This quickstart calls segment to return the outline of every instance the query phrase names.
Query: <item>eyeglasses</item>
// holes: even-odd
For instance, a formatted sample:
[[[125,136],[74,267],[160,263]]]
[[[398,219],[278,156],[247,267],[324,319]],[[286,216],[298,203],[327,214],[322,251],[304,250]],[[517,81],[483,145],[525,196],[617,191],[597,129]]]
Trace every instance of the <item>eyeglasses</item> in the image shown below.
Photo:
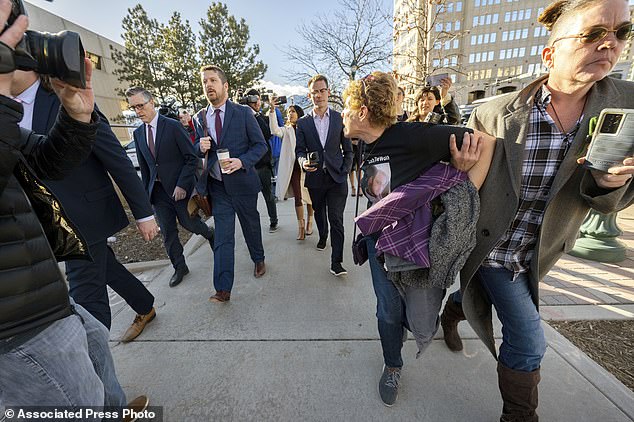
[[[627,23],[613,30],[603,27],[595,27],[581,34],[561,37],[554,40],[551,45],[553,45],[558,41],[565,39],[576,38],[585,44],[591,44],[603,40],[610,33],[614,33],[618,40],[625,41],[629,39],[632,35],[632,23]]]
[[[310,93],[311,95],[326,94],[328,90],[328,88],[321,88],[323,89],[316,90],[312,90]]]
[[[132,105],[128,106],[129,110],[133,111],[137,111],[142,109],[145,105],[149,103],[150,100],[149,100],[145,102],[140,104]]]

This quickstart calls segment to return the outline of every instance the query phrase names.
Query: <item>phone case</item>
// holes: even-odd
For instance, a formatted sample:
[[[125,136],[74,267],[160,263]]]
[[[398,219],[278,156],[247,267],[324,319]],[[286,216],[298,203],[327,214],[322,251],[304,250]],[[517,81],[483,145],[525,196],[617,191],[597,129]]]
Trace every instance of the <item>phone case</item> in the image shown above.
[[[634,155],[634,109],[604,109],[600,114],[590,145],[586,158],[585,166],[594,169],[606,172],[611,167],[622,165],[623,160],[627,157]]]

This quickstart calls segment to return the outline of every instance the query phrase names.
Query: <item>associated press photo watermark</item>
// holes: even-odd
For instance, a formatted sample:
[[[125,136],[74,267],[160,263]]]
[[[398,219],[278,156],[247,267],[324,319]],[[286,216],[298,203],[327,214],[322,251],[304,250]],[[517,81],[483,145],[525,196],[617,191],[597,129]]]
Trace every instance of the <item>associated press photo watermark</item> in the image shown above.
[[[0,420],[5,421],[35,421],[58,422],[79,420],[84,421],[119,421],[123,419],[129,419],[141,421],[163,422],[163,408],[158,406],[150,406],[143,410],[137,410],[130,408],[124,408],[112,407],[108,408],[100,407],[68,407],[58,406],[54,407],[38,406],[28,406],[24,407],[6,407],[3,414],[0,413]]]

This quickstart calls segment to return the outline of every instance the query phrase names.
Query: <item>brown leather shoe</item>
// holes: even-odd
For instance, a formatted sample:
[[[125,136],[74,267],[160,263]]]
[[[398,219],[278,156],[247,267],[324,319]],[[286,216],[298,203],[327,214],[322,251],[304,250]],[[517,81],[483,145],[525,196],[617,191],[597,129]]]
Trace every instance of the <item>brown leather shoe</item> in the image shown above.
[[[221,291],[218,291],[212,296],[209,299],[210,302],[220,303],[227,302],[230,300],[230,293],[229,291],[225,291],[219,290]]]
[[[133,400],[127,404],[126,408],[132,410],[133,414],[125,417],[121,420],[124,422],[132,422],[137,421],[138,417],[134,416],[134,413],[140,413],[147,409],[149,404],[149,400],[147,396],[143,395],[137,397]]]
[[[266,267],[264,261],[263,261],[255,264],[254,272],[254,276],[257,278],[259,278],[263,276],[266,272]]]
[[[121,342],[125,343],[129,342],[133,340],[141,334],[144,329],[146,325],[154,319],[156,315],[155,308],[153,307],[148,314],[142,315],[137,314],[131,326],[127,329],[122,338]]]

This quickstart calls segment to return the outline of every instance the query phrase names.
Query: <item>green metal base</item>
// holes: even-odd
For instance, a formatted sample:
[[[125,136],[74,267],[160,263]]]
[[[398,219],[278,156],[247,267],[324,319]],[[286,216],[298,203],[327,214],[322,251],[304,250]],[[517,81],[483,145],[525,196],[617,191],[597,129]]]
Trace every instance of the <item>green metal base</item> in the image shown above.
[[[615,238],[604,238],[580,237],[576,242],[574,247],[568,254],[579,258],[608,263],[617,263],[626,259],[626,248],[623,243],[622,243]]]

